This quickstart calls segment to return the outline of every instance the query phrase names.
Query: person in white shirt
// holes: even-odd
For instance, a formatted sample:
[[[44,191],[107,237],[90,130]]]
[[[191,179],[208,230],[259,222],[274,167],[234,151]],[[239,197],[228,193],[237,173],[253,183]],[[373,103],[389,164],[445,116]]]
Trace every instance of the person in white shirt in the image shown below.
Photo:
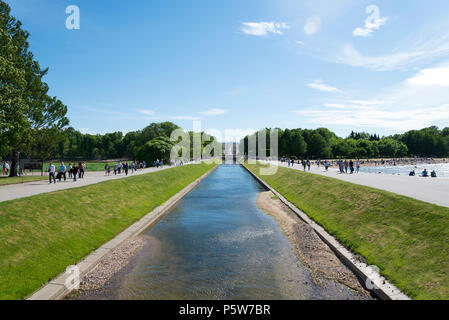
[[[56,185],[55,169],[56,171],[56,169],[53,163],[51,163],[49,169],[48,168],[49,176],[49,181],[50,185],[52,182],[52,178],[53,180]]]

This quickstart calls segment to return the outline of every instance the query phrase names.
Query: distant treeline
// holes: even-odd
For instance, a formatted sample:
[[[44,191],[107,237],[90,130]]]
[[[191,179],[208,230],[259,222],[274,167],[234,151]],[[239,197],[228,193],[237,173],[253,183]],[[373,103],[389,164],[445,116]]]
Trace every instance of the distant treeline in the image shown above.
[[[320,128],[315,130],[301,129],[289,129],[283,130],[279,129],[279,157],[302,158],[365,158],[398,157],[416,156],[425,157],[449,157],[449,127],[441,130],[434,126],[425,129],[409,131],[403,134],[399,134],[382,138],[376,134],[371,134],[364,132],[353,132],[346,138],[340,138],[336,134],[325,128]],[[254,154],[254,150],[248,150],[248,136],[241,141],[244,145],[245,154]],[[270,129],[267,129],[267,147],[270,148],[269,141]],[[259,135],[256,133],[251,136],[256,136],[256,142]],[[269,151],[265,152],[269,157]]]
[[[176,124],[169,122],[153,123],[141,130],[130,132],[125,135],[121,132],[94,135],[90,134],[84,134],[70,127],[63,130],[49,132],[43,131],[36,138],[26,151],[21,154],[22,159],[28,158],[49,160],[64,159],[106,160],[111,159],[124,159],[144,161],[151,164],[154,160],[158,159],[167,161],[170,157],[170,153],[175,142],[171,141],[170,137],[173,131],[180,128]],[[218,143],[212,136],[209,142],[202,141],[202,151],[206,145],[212,143]],[[190,157],[193,157],[193,143],[190,143]],[[189,135],[192,142],[193,131],[184,133]],[[7,153],[2,155],[7,156]]]

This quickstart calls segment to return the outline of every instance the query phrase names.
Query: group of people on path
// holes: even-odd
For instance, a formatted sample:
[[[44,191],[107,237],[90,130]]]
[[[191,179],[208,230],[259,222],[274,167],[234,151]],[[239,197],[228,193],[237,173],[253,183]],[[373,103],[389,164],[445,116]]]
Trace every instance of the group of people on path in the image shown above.
[[[311,163],[310,159],[300,159],[302,160],[297,160],[297,164],[302,166],[304,171],[309,170],[307,171],[311,171],[312,161]],[[319,158],[316,162],[317,167],[320,168],[322,164],[327,172],[331,164],[327,161],[324,161],[324,164]],[[294,167],[295,163],[295,160],[287,158],[281,158],[281,164],[282,162],[286,162],[288,163],[288,167]]]
[[[134,160],[130,165],[127,161],[123,163],[120,160],[119,163],[115,164],[113,168],[114,175],[121,175],[123,171],[123,173],[127,176],[129,174],[129,170],[131,170],[131,173],[138,172],[136,171],[140,169],[142,170],[146,168],[146,162],[144,161],[140,163],[135,162]],[[105,176],[110,176],[111,170],[111,168],[107,162],[105,165]]]
[[[339,159],[336,163],[338,167],[341,174],[346,174],[351,173],[349,174],[359,173],[360,171],[361,164],[360,160],[355,161],[351,160],[343,160]],[[312,161],[309,159],[294,160],[289,158],[280,158],[281,163],[287,162],[288,167],[294,167],[295,163],[301,165],[304,171],[311,171]],[[326,172],[327,172],[332,165],[328,160],[323,161],[319,159],[314,162],[319,170],[323,166]]]
[[[338,163],[339,168],[339,172],[342,174],[346,174],[351,173],[349,174],[359,173],[360,169],[360,162],[358,159],[355,163],[352,159],[348,162],[347,160],[343,161],[344,160],[339,160]]]
[[[57,170],[56,166],[51,162],[48,170],[49,176],[49,181],[50,185],[53,181],[56,185],[56,180],[61,182],[63,178],[65,182],[68,179],[73,179],[74,183],[79,179],[83,179],[87,168],[85,163],[81,162],[73,165],[69,163],[68,167],[62,162]],[[68,177],[66,176],[68,172]]]

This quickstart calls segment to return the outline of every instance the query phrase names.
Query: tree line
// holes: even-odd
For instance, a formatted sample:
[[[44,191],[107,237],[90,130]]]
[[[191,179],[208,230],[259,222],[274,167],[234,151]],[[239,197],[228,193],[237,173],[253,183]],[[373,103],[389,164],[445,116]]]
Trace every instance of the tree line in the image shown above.
[[[397,134],[392,136],[382,137],[376,134],[371,134],[364,132],[352,132],[348,137],[344,138],[339,137],[327,128],[319,128],[315,130],[303,129],[277,129],[279,138],[278,145],[278,155],[281,157],[286,157],[298,159],[308,158],[312,159],[347,158],[375,158],[388,157],[395,158],[412,156],[425,157],[449,157],[449,128],[445,128],[441,130],[437,127],[433,126],[432,127],[416,130],[409,131],[403,134]],[[245,154],[255,154],[255,152],[269,156],[269,138],[271,129],[266,129],[267,150],[263,150],[259,153],[257,142],[254,150],[249,149],[248,138],[255,138],[258,142],[258,132],[246,137],[240,142],[244,144],[244,150]]]

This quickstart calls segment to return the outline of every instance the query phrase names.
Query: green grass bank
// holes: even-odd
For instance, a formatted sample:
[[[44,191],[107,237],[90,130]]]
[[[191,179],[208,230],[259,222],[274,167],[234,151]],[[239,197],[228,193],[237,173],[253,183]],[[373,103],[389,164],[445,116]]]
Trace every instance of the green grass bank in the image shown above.
[[[19,184],[36,181],[40,181],[48,179],[49,178],[44,176],[44,177],[36,175],[37,176],[33,176],[13,177],[12,178],[6,177],[0,177],[0,186],[2,186],[14,184]]]
[[[61,191],[0,203],[0,299],[23,299],[59,274],[68,266],[78,263],[81,259],[111,239],[173,196],[195,180],[213,168],[214,165],[201,164],[185,166],[129,178],[110,181],[75,189]]]
[[[345,182],[335,179],[280,167],[277,173],[271,176],[260,176],[259,168],[263,166],[246,164],[247,168],[260,177],[280,193],[288,200],[325,228],[330,233],[354,252],[364,257],[368,264],[377,265],[381,270],[382,274],[413,299],[449,299],[449,209],[384,191]]]

